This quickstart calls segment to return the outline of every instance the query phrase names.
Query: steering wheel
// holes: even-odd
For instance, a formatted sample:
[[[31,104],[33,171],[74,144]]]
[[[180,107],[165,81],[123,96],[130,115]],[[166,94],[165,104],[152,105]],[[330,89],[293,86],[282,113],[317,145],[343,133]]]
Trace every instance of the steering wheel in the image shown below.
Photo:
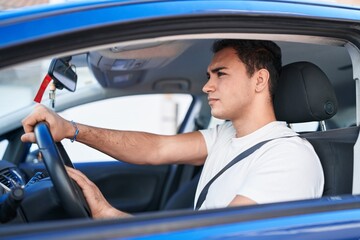
[[[39,151],[40,151],[43,157],[44,162],[49,175],[53,183],[55,189],[65,210],[71,217],[76,218],[89,217],[91,216],[89,207],[80,188],[69,176],[66,171],[64,164],[64,159],[68,161],[68,165],[73,166],[66,152],[61,145],[62,149],[60,151],[53,139],[48,127],[44,122],[40,122],[35,126],[34,130],[36,141],[39,147]]]

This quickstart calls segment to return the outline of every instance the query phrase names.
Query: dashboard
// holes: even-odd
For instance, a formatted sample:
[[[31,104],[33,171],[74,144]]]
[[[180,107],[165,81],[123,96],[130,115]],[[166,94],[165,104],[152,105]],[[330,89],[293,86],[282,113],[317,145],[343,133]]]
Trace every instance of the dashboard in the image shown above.
[[[15,165],[5,160],[0,160],[0,195],[2,195],[7,192],[9,192],[12,188],[16,187],[20,187],[24,188],[26,183],[24,175],[21,172]]]

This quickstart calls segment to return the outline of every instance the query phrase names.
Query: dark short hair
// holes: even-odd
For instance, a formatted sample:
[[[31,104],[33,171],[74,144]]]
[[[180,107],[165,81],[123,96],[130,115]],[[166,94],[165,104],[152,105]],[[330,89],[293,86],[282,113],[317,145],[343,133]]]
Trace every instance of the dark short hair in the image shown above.
[[[213,47],[213,53],[216,53],[225,48],[232,47],[237,53],[238,58],[245,64],[248,76],[251,77],[255,71],[263,68],[268,70],[270,75],[269,93],[272,97],[275,92],[281,69],[282,64],[281,59],[281,50],[279,46],[272,41],[260,40],[250,40],[228,39],[222,39],[214,42]]]

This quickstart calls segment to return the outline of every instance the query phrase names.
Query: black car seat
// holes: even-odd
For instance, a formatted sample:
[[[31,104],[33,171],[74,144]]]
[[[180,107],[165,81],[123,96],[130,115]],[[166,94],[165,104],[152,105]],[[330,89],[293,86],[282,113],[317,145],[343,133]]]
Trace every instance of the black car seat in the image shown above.
[[[320,68],[313,64],[308,62],[296,62],[283,67],[277,90],[274,97],[274,106],[277,119],[281,121],[285,121],[289,124],[313,121],[323,121],[330,118],[336,114],[337,108],[337,102],[334,90],[329,80],[325,74]],[[312,144],[320,159],[324,172],[325,180],[323,196],[346,194],[352,194],[353,174],[353,158],[354,152],[353,148],[358,136],[359,131],[359,127],[346,128],[300,134]]]
[[[283,67],[276,92],[274,96],[274,106],[277,120],[287,122],[288,124],[315,121],[323,121],[331,118],[336,114],[338,105],[335,93],[330,81],[322,70],[314,64],[307,62],[295,62],[287,65]],[[359,131],[359,127],[351,127],[340,129],[303,133],[299,135],[305,138],[312,144],[320,159],[324,171],[325,183],[323,195],[327,196],[331,195],[352,194],[353,174],[353,148],[358,136]],[[193,180],[179,189],[170,199],[165,209],[188,208],[193,208],[194,196],[200,173]]]

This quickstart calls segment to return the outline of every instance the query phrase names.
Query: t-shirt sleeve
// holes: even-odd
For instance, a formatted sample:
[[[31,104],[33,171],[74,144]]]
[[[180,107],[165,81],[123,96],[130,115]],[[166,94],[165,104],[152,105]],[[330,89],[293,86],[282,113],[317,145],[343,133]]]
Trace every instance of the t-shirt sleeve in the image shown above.
[[[275,143],[268,143],[266,150],[259,153],[250,169],[245,181],[239,185],[237,195],[241,195],[249,198],[260,204],[265,203],[296,200],[310,198],[320,197],[323,189],[324,182],[322,168],[319,160],[316,154],[313,150],[311,146],[297,144],[293,141],[278,141]],[[299,139],[295,141],[303,141],[305,140]]]
[[[232,127],[232,124],[229,122],[224,122],[224,123],[216,125],[215,127],[203,130],[200,130],[200,134],[201,132],[206,142],[207,151],[209,152],[212,150],[215,143],[221,136],[218,135],[222,134]]]

